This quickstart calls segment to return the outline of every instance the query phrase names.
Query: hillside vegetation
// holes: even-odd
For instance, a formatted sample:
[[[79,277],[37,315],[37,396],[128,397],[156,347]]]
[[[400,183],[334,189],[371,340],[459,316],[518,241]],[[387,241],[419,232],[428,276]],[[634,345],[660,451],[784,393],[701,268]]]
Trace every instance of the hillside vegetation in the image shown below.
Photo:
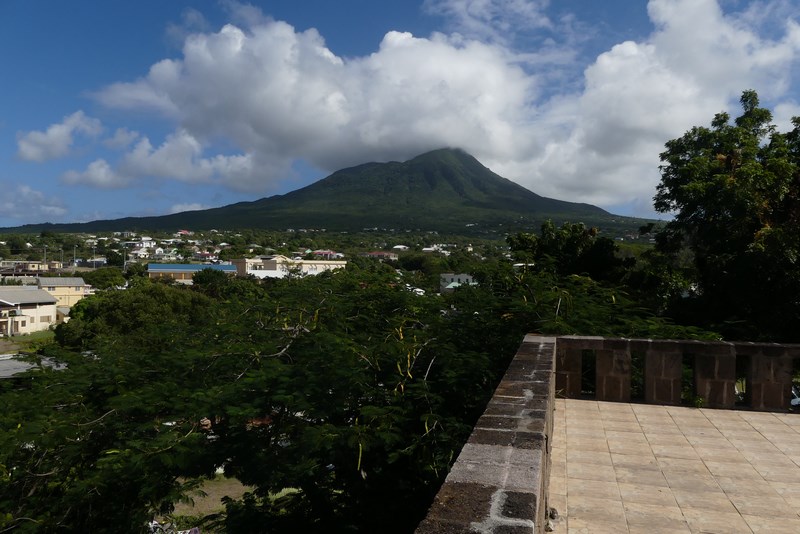
[[[77,232],[174,230],[179,228],[206,229],[251,229],[324,228],[329,230],[358,231],[367,228],[406,230],[424,230],[472,235],[513,231],[516,227],[534,229],[548,218],[557,222],[576,221],[609,229],[624,226],[631,230],[642,221],[612,215],[597,207],[542,197],[492,172],[467,153],[456,149],[441,149],[421,155],[407,162],[371,163],[341,170],[307,187],[282,195],[216,208],[155,217],[127,218],[76,224],[48,224],[30,225],[5,231],[32,232],[50,231]]]

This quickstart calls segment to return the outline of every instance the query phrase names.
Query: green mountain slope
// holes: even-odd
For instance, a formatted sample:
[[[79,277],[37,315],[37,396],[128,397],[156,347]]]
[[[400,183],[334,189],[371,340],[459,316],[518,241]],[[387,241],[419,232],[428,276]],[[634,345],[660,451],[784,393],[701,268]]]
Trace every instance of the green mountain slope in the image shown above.
[[[540,196],[492,172],[467,153],[457,149],[439,149],[405,162],[369,163],[341,170],[313,184],[287,194],[205,210],[156,217],[130,218],[76,224],[28,225],[16,231],[73,231],[172,230],[177,228],[208,229],[260,228],[267,229],[308,228],[324,228],[334,230],[358,230],[364,228],[426,229],[444,231],[457,231],[469,225],[484,227],[514,224],[537,224],[545,219],[580,221],[594,224],[619,218],[595,206],[551,199]]]

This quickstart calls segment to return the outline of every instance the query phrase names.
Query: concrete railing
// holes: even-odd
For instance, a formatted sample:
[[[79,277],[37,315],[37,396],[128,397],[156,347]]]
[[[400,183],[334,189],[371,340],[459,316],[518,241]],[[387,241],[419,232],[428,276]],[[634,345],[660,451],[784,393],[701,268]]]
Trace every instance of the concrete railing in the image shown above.
[[[462,532],[501,533],[544,533],[547,521],[548,505],[547,497],[551,459],[555,382],[555,338],[527,335],[482,416],[477,423],[438,494],[426,518],[417,528],[417,534],[438,534]]]
[[[675,405],[685,401],[685,388],[689,388],[691,397],[704,407],[731,409],[737,405],[757,410],[784,410],[789,407],[793,373],[796,361],[800,361],[800,345],[766,343],[686,341],[563,336],[557,339],[556,387],[558,395],[570,398],[583,396],[582,387],[586,381],[583,375],[587,368],[584,358],[594,358],[594,389],[594,395],[597,400],[630,402],[634,357],[641,376],[644,402],[652,404]]]

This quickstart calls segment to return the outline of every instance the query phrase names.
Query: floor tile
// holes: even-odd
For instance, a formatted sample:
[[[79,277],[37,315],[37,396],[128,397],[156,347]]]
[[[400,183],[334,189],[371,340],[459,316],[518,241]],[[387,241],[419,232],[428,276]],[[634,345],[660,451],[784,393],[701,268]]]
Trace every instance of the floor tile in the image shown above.
[[[583,533],[743,533],[800,532],[800,414],[783,414],[600,402],[567,399],[557,401],[550,505],[556,507],[562,516],[554,525],[556,534]]]

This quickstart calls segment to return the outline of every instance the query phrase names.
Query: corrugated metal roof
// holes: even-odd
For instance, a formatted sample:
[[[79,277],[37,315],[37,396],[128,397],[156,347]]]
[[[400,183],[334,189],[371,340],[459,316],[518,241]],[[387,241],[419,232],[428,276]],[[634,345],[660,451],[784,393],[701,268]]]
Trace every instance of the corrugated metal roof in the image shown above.
[[[36,288],[21,286],[23,287],[8,287],[0,288],[0,303],[13,306],[24,304],[53,304],[57,302],[56,298],[49,294],[47,291]]]
[[[50,287],[60,287],[81,286],[85,286],[86,284],[82,277],[39,277],[38,281],[39,287],[45,286]]]
[[[30,362],[22,361],[19,359],[20,355],[14,354],[0,354],[0,379],[8,378],[26,371],[32,369],[44,367],[49,367],[58,370],[66,368],[63,364],[58,364],[47,358],[43,358],[40,366]]]

